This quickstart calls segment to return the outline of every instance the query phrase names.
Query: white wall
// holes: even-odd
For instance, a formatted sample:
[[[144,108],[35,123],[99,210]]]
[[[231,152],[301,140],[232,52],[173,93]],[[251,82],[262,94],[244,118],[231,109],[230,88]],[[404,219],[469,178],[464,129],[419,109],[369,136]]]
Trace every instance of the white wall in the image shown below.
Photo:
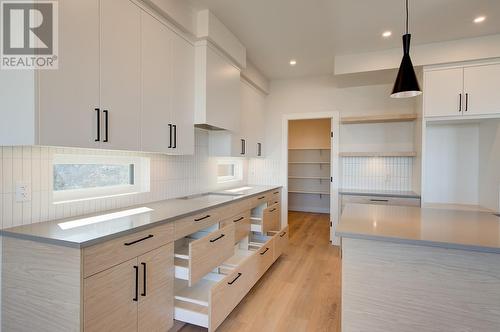
[[[427,126],[426,131],[425,167],[424,192],[424,203],[445,203],[477,205],[479,201],[479,123],[466,123],[464,124],[440,124]]]
[[[20,147],[0,147],[0,224],[1,228],[76,216],[84,214],[183,196],[191,194],[215,190],[219,187],[216,182],[216,158],[210,158],[208,154],[208,132],[197,129],[196,134],[195,156],[170,156],[158,154],[61,148],[30,146]],[[51,170],[51,162],[54,154],[83,154],[141,156],[151,158],[151,192],[118,197],[54,205],[49,201],[49,179],[52,175]],[[15,184],[19,181],[31,183],[32,198],[30,202],[15,202]],[[242,182],[227,184],[233,186],[246,183],[246,162],[244,162],[244,178]]]
[[[330,75],[310,77],[288,80],[271,81],[270,95],[266,98],[266,159],[262,160],[258,159],[251,160],[249,164],[249,182],[263,184],[277,184],[286,186],[287,180],[281,171],[282,135],[282,118],[283,114],[334,111],[338,111],[342,115],[360,115],[390,113],[410,113],[415,112],[416,101],[414,99],[398,100],[389,98],[392,87],[393,72],[371,73],[367,76],[351,76],[335,77]],[[339,141],[342,145],[342,137]]]
[[[486,120],[481,122],[479,136],[479,204],[489,209],[500,212],[500,120]]]

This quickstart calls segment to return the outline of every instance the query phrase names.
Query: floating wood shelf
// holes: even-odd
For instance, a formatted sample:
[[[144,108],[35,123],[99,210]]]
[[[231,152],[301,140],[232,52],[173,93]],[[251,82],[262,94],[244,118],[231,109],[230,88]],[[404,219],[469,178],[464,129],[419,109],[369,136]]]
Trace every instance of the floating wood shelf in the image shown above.
[[[341,117],[341,124],[353,124],[374,123],[379,123],[402,122],[407,122],[414,121],[418,118],[416,114],[386,114],[382,115],[365,116],[347,117]]]
[[[401,152],[341,152],[338,154],[342,157],[416,157],[418,153],[412,151],[408,152]]]
[[[324,162],[316,161],[312,161],[310,162],[289,162],[289,164],[325,164],[329,165],[331,163],[329,162]]]
[[[315,177],[299,176],[290,176],[287,178],[292,179],[305,179],[322,180],[330,180],[330,178],[328,177]]]
[[[329,147],[325,147],[321,148],[289,148],[289,150],[331,150],[331,148]]]
[[[311,194],[326,195],[330,195],[330,193],[328,192],[311,191],[301,191],[289,190],[288,193],[305,194]]]

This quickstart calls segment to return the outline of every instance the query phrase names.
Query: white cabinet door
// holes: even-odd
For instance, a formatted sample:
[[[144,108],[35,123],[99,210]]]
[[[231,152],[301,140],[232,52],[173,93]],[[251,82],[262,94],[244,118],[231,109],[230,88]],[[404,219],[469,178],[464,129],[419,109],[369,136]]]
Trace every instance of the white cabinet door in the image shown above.
[[[500,98],[499,94],[500,80],[500,64],[493,65],[488,65],[469,67],[464,68],[464,90],[467,100],[466,111],[464,111],[464,115],[468,115],[491,114],[500,113]]]
[[[94,109],[99,107],[99,0],[65,0],[59,2],[59,68],[55,70],[39,70],[39,139],[38,144],[43,145],[94,148],[98,147],[99,143],[95,141],[97,133],[97,113]]]
[[[241,136],[248,141],[247,142],[246,157],[258,157],[263,155],[264,119],[264,103],[265,97],[262,93],[245,81],[241,81]],[[258,145],[260,142],[260,150]]]
[[[108,149],[139,150],[140,134],[140,87],[141,77],[140,73],[141,37],[141,9],[128,0],[101,0],[101,59],[101,106],[103,110],[108,112],[108,122],[103,115],[103,143],[102,147]]]
[[[151,152],[169,153],[173,151],[173,140],[171,128],[173,122],[171,109],[172,97],[172,37],[173,33],[168,28],[153,17],[142,11],[142,62],[141,66],[142,70],[142,110],[141,133],[141,150]]]
[[[435,70],[424,72],[424,104],[425,116],[459,116],[463,114],[464,107],[463,84],[463,68],[455,68],[451,69]]]
[[[207,46],[206,73],[206,119],[208,124],[221,128],[235,132],[239,132],[240,122],[240,71],[227,60],[211,48]]]
[[[184,39],[175,33],[172,33],[172,68],[173,72],[172,91],[172,114],[175,133],[174,149],[172,153],[185,155],[188,154],[194,154],[194,122],[195,100],[195,53],[194,46]]]

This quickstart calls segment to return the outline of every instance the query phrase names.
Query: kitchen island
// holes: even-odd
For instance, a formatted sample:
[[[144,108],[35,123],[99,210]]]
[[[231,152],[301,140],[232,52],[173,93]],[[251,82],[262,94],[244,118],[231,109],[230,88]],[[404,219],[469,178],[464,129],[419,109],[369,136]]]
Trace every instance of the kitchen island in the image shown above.
[[[414,207],[350,204],[345,207],[336,234],[342,238],[342,331],[500,331],[500,217],[488,212]]]

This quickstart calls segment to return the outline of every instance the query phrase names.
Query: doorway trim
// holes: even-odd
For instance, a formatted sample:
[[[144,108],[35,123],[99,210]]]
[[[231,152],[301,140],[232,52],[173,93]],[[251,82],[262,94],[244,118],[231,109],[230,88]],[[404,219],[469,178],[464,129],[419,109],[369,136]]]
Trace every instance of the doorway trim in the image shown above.
[[[333,133],[331,140],[331,176],[333,180],[330,184],[330,219],[331,223],[330,232],[330,240],[333,245],[340,245],[340,238],[335,236],[335,231],[339,221],[339,197],[338,193],[339,187],[339,142],[340,116],[338,111],[328,111],[324,112],[296,113],[282,114],[282,147],[281,170],[284,175],[283,185],[282,206],[282,220],[286,220],[288,225],[288,124],[290,120],[297,120],[320,119],[331,118],[331,130]]]

